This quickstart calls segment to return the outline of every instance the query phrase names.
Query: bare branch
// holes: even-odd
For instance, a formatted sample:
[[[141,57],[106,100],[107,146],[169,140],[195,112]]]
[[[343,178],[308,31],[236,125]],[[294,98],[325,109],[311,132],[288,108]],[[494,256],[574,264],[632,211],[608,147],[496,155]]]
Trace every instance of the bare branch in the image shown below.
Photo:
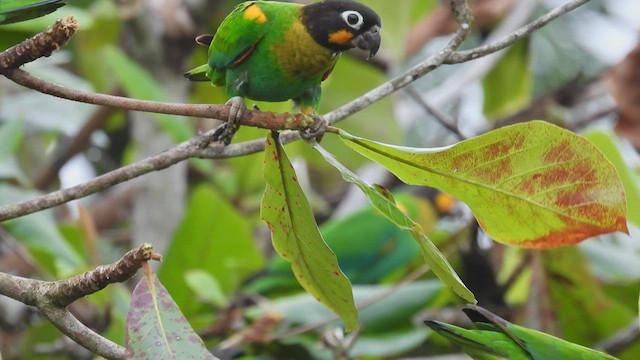
[[[107,359],[125,359],[125,348],[103,337],[84,325],[65,308],[61,308],[52,306],[48,306],[40,309],[44,316],[60,330],[64,334],[71,339],[94,353]]]
[[[68,279],[52,282],[47,282],[0,273],[0,294],[14,299],[37,308],[57,327],[66,335],[81,345],[99,355],[111,359],[119,359],[124,358],[124,348],[104,338],[82,324],[70,313],[65,309],[68,305],[80,298],[98,291],[113,283],[122,282],[130,278],[146,263],[151,260],[160,260],[160,255],[154,252],[151,244],[145,244],[128,252],[119,260],[113,264],[100,266],[95,269]]]
[[[532,22],[522,27],[510,34],[494,42],[470,50],[454,52],[445,61],[446,64],[454,64],[468,61],[494,53],[507,47],[519,40],[530,35],[535,31],[543,27],[553,20],[581,6],[591,0],[570,0],[564,4],[550,11],[546,14]]]

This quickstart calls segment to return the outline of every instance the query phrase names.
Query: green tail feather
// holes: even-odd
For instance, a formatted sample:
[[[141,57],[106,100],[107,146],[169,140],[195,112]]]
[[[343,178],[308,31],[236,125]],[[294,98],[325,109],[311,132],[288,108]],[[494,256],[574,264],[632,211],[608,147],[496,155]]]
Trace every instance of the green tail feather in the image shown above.
[[[199,66],[185,73],[184,76],[191,81],[210,81],[210,80],[207,76],[207,72],[209,71],[209,67],[207,63],[203,65]]]

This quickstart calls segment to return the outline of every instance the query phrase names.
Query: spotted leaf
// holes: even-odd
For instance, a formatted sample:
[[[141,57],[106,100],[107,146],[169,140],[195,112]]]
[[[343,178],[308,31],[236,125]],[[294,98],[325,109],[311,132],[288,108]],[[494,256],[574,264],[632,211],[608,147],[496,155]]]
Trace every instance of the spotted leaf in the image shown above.
[[[339,267],[336,256],[323,239],[319,231],[310,206],[298,182],[295,172],[280,143],[276,134],[268,137],[265,151],[264,174],[267,184],[262,201],[261,216],[271,230],[273,245],[278,254],[290,262],[295,276],[302,287],[319,301],[340,316],[345,322],[347,331],[355,330],[358,326],[358,317],[354,302],[351,284]]]
[[[481,227],[496,241],[521,247],[542,248],[575,244],[589,237],[615,231],[627,232],[625,193],[615,168],[596,147],[584,138],[566,130],[542,121],[531,122],[505,127],[449,147],[430,149],[393,146],[356,137],[341,131],[341,136],[346,144],[363,155],[383,165],[407,184],[435,186],[467,203],[473,211]]]

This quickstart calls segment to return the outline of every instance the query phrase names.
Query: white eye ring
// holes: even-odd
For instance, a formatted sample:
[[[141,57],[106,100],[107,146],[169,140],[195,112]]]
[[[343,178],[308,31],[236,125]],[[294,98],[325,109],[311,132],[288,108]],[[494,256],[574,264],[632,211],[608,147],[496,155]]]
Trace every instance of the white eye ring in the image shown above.
[[[354,29],[359,30],[362,26],[364,22],[364,18],[363,17],[359,12],[351,10],[346,10],[348,11],[345,11],[340,14],[343,19],[348,26]]]

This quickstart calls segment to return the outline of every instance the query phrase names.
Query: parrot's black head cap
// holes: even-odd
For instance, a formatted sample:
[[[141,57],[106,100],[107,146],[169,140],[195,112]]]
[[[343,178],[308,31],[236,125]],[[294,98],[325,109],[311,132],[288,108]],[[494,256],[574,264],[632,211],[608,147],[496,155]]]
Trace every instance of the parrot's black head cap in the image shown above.
[[[317,43],[335,52],[341,52],[356,47],[369,51],[369,57],[375,55],[380,46],[381,39],[380,34],[381,20],[378,14],[370,8],[358,2],[350,0],[323,0],[303,7],[302,20],[307,30]]]

